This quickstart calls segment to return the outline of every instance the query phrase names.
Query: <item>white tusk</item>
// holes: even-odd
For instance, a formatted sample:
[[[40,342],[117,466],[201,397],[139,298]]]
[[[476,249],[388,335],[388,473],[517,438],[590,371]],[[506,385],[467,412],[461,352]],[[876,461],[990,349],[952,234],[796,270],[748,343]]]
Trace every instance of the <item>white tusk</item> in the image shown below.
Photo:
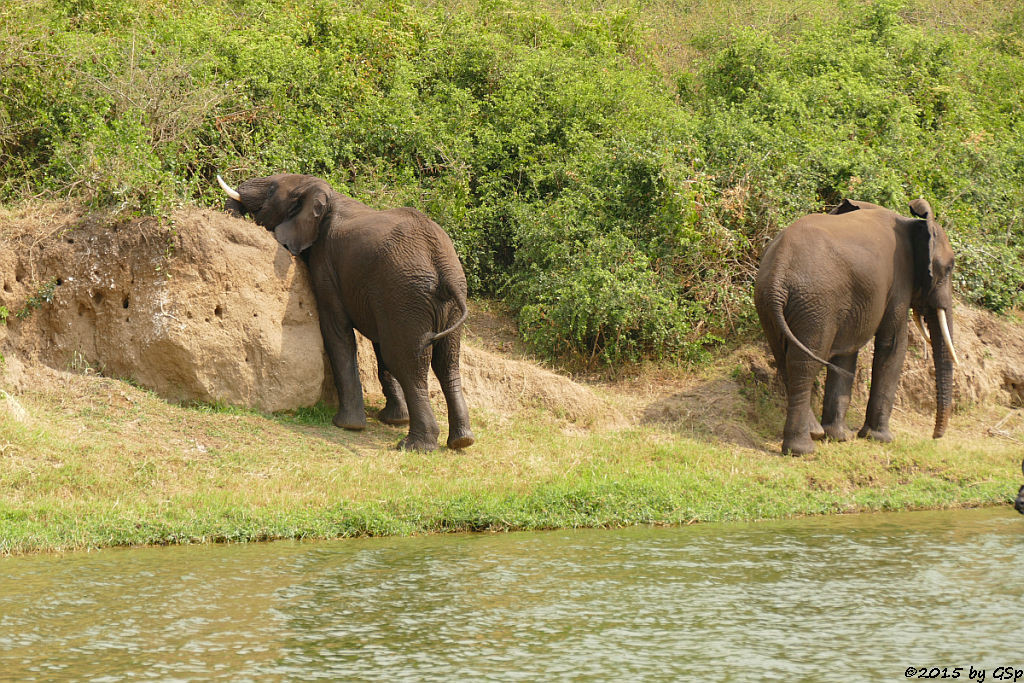
[[[230,198],[236,201],[241,201],[241,198],[238,192],[230,187],[226,183],[218,173],[217,180],[221,187]]]
[[[950,350],[952,357],[955,366],[959,368],[959,363],[953,344],[949,330],[944,309],[937,309],[939,324],[943,334],[944,339]]]
[[[925,341],[930,341],[930,335],[923,322],[923,316],[919,314],[914,314],[914,320],[916,324],[917,328]]]
[[[930,342],[930,338],[929,334],[924,326],[922,316],[915,313],[913,316],[917,329],[926,343],[923,347],[924,351],[924,359],[927,360],[928,356],[928,342]]]

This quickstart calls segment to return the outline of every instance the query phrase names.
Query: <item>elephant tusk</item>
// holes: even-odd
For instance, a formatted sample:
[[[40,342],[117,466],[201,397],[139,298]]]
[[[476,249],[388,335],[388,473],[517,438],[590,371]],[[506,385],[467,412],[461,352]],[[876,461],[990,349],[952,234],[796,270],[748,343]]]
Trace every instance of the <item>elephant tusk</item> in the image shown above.
[[[944,339],[950,350],[953,362],[956,367],[959,368],[959,363],[953,344],[948,325],[944,309],[937,309],[938,320]]]
[[[226,183],[218,173],[217,180],[220,186],[230,198],[236,201],[241,201],[240,194],[229,186]]]
[[[928,356],[928,343],[930,342],[930,338],[929,334],[924,326],[922,318],[919,314],[914,314],[913,317],[917,328],[922,337],[927,342],[923,345],[924,355],[924,359],[927,360]]]
[[[930,342],[930,335],[924,324],[923,320],[923,316],[919,314],[914,314],[914,320],[919,331],[924,340]]]

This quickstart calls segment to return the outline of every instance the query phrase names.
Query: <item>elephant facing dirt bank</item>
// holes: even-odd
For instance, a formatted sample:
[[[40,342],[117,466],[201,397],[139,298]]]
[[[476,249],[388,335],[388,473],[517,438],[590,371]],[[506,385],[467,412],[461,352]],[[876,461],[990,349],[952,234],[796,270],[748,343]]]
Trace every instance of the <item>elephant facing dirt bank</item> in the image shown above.
[[[408,435],[398,447],[428,451],[436,448],[439,428],[429,402],[427,371],[432,366],[445,396],[450,424],[447,446],[454,449],[467,447],[474,442],[462,389],[459,367],[461,325],[468,315],[466,278],[449,236],[432,220],[410,207],[378,211],[339,193],[319,177],[293,174],[283,174],[247,180],[234,190],[217,177],[229,197],[224,208],[238,215],[252,215],[256,223],[272,231],[281,245],[307,261],[318,309],[322,336],[331,362],[340,405],[332,422],[341,428],[364,429],[366,417],[357,364],[354,329],[371,340],[377,358],[379,379],[387,401],[378,418],[389,424],[410,424]]]
[[[936,378],[936,417],[933,438],[944,434],[951,413],[953,364],[958,361],[953,347],[951,275],[955,256],[944,229],[935,221],[929,202],[919,199],[910,203],[913,219],[872,204],[846,200],[829,214],[813,214],[797,219],[766,247],[755,282],[755,306],[787,392],[787,414],[782,443],[783,453],[804,454],[814,451],[813,439],[847,440],[851,435],[845,425],[859,350],[873,337],[875,341],[869,400],[864,423],[857,436],[891,441],[889,423],[907,347],[908,310],[913,308],[915,321],[932,346]],[[827,366],[821,423],[813,415],[810,403],[813,382],[822,364]],[[931,335],[924,332],[922,317]]]

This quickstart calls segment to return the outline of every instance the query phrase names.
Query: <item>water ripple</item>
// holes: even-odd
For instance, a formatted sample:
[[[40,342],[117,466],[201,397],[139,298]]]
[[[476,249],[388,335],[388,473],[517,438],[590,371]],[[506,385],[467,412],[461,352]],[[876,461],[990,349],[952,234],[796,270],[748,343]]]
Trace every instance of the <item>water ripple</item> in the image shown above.
[[[561,532],[126,550],[0,560],[0,663],[2,676],[26,681],[69,677],[94,680],[325,679],[449,680],[726,679],[899,679],[908,666],[1024,666],[1015,626],[1024,610],[1024,575],[1016,560],[1024,550],[1024,527],[1011,510],[906,513],[683,528]]]

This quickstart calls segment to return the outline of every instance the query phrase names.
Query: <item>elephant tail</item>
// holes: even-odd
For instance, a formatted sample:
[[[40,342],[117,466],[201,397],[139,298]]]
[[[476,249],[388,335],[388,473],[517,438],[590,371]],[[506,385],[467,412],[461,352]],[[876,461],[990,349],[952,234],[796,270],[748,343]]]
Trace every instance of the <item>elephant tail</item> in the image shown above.
[[[853,373],[830,362],[819,357],[797,338],[790,328],[785,318],[783,311],[784,306],[780,304],[775,309],[776,322],[785,337],[798,348],[811,358],[846,377],[853,377]]]
[[[469,313],[465,297],[455,294],[454,299],[462,312],[460,317],[454,324],[430,337],[424,345],[421,351],[424,351],[439,340],[450,334],[461,326],[467,318]]]

